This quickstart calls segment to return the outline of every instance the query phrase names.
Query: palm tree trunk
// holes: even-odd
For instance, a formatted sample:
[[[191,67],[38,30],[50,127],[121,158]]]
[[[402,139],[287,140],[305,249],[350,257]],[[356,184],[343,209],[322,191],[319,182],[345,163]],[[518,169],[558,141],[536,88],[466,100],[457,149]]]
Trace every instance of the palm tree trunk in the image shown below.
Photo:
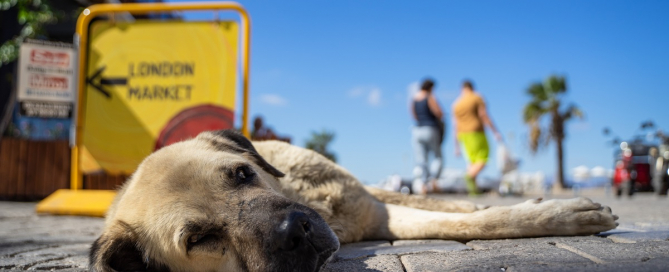
[[[563,141],[565,137],[564,130],[564,119],[558,111],[559,102],[552,112],[552,133],[556,144],[557,152],[557,166],[556,181],[554,184],[554,189],[560,190],[565,188],[564,171],[564,160],[563,145]]]
[[[557,170],[556,181],[554,185],[559,185],[560,190],[565,188],[564,173],[564,164],[563,143],[563,139],[559,138],[556,139],[557,157]]]

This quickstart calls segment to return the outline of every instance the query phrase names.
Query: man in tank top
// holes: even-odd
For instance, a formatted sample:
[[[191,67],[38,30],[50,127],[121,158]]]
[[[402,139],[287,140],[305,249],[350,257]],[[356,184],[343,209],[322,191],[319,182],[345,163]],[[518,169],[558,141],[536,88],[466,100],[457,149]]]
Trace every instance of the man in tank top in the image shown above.
[[[487,112],[485,103],[480,94],[474,91],[473,83],[468,80],[464,80],[462,86],[462,90],[460,95],[454,103],[452,108],[453,114],[453,123],[456,135],[455,140],[455,151],[456,157],[460,157],[460,143],[463,147],[468,161],[467,171],[465,177],[466,184],[470,195],[478,195],[479,193],[476,183],[476,178],[486,165],[489,153],[489,147],[484,130],[484,126],[488,126],[495,136],[498,141],[501,141],[501,136],[491,120]]]

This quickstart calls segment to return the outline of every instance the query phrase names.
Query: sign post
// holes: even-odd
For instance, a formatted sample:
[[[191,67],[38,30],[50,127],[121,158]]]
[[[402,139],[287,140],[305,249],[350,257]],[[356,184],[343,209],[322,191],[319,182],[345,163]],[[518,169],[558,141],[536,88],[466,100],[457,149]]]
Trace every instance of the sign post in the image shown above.
[[[145,14],[152,12],[199,10],[228,10],[237,12],[241,18],[243,75],[241,85],[243,91],[241,115],[241,131],[248,137],[248,108],[250,25],[248,14],[239,4],[230,2],[173,4],[157,3],[93,5],[82,12],[77,23],[77,32],[79,53],[78,96],[75,112],[74,136],[72,143],[71,183],[70,190],[59,190],[38,204],[37,212],[103,216],[114,197],[114,192],[105,190],[83,190],[82,173],[94,173],[100,171],[115,174],[131,174],[146,155],[164,146],[191,137],[204,130],[232,128],[236,88],[239,26],[235,21],[196,22],[144,20],[140,19],[130,22],[96,19],[103,15],[112,16],[116,13]]]

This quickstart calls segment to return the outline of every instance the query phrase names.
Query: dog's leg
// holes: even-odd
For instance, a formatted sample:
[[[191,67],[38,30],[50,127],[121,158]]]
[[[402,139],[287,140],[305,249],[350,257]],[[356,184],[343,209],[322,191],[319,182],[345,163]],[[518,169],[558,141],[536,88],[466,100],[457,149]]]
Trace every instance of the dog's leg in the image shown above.
[[[541,199],[531,200],[512,206],[495,207],[471,213],[448,213],[427,211],[390,204],[378,203],[377,207],[376,228],[368,231],[363,239],[386,239],[390,240],[401,239],[447,239],[460,240],[512,238],[567,235],[589,235],[612,229],[618,225],[615,221],[618,217],[612,214],[610,208],[601,205],[586,198],[577,198],[566,200],[552,200],[541,202]]]
[[[487,208],[490,206],[476,204],[468,201],[460,200],[451,201],[432,198],[424,196],[412,195],[405,195],[400,193],[388,191],[377,188],[365,186],[365,189],[378,200],[384,203],[409,207],[423,210],[445,212],[468,213]]]

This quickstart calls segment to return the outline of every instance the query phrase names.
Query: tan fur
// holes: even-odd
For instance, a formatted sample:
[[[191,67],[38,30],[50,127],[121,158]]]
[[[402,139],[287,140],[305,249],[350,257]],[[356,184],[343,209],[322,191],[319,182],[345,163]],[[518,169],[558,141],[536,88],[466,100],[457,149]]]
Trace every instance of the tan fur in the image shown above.
[[[278,178],[269,174],[248,155],[222,151],[216,145],[235,145],[234,141],[229,141],[211,133],[204,133],[196,138],[166,147],[147,158],[120,191],[107,216],[105,230],[94,247],[99,246],[99,252],[92,253],[91,266],[94,271],[108,271],[104,263],[107,250],[113,249],[114,241],[132,241],[145,260],[153,264],[166,267],[173,271],[260,271],[268,266],[261,255],[262,249],[246,248],[238,242],[235,233],[242,235],[244,229],[234,230],[236,217],[220,215],[252,198],[265,195],[269,197],[280,196],[313,209],[322,217],[342,244],[372,239],[421,239],[432,238],[461,240],[530,237],[553,235],[588,235],[615,228],[617,217],[611,214],[611,210],[584,198],[544,201],[534,200],[511,206],[486,208],[466,201],[447,201],[415,196],[407,196],[364,186],[350,173],[315,152],[277,141],[255,142],[254,146],[260,156],[286,176]],[[226,232],[221,241],[213,244],[214,250],[186,252],[183,246],[183,238],[178,235],[187,222],[205,222],[212,226],[225,226]],[[240,164],[250,164],[258,175],[260,182],[253,192],[243,196],[229,193],[235,189],[219,182],[225,179],[217,170],[232,168]]]
[[[326,216],[326,221],[332,226],[339,227],[340,222],[348,222],[345,228],[335,230],[341,242],[346,243],[369,239],[419,239],[432,238],[466,240],[477,239],[491,239],[556,235],[576,235],[591,234],[616,228],[615,217],[610,210],[585,198],[546,201],[534,200],[508,207],[496,207],[485,209],[473,203],[465,201],[447,201],[418,196],[409,196],[368,187],[364,187],[347,171],[312,151],[289,145],[283,142],[269,141],[254,144],[262,156],[279,169],[289,174],[280,181],[286,193],[299,192],[299,197],[293,199],[306,204],[315,203],[325,203],[333,209],[339,211],[331,220]]]

